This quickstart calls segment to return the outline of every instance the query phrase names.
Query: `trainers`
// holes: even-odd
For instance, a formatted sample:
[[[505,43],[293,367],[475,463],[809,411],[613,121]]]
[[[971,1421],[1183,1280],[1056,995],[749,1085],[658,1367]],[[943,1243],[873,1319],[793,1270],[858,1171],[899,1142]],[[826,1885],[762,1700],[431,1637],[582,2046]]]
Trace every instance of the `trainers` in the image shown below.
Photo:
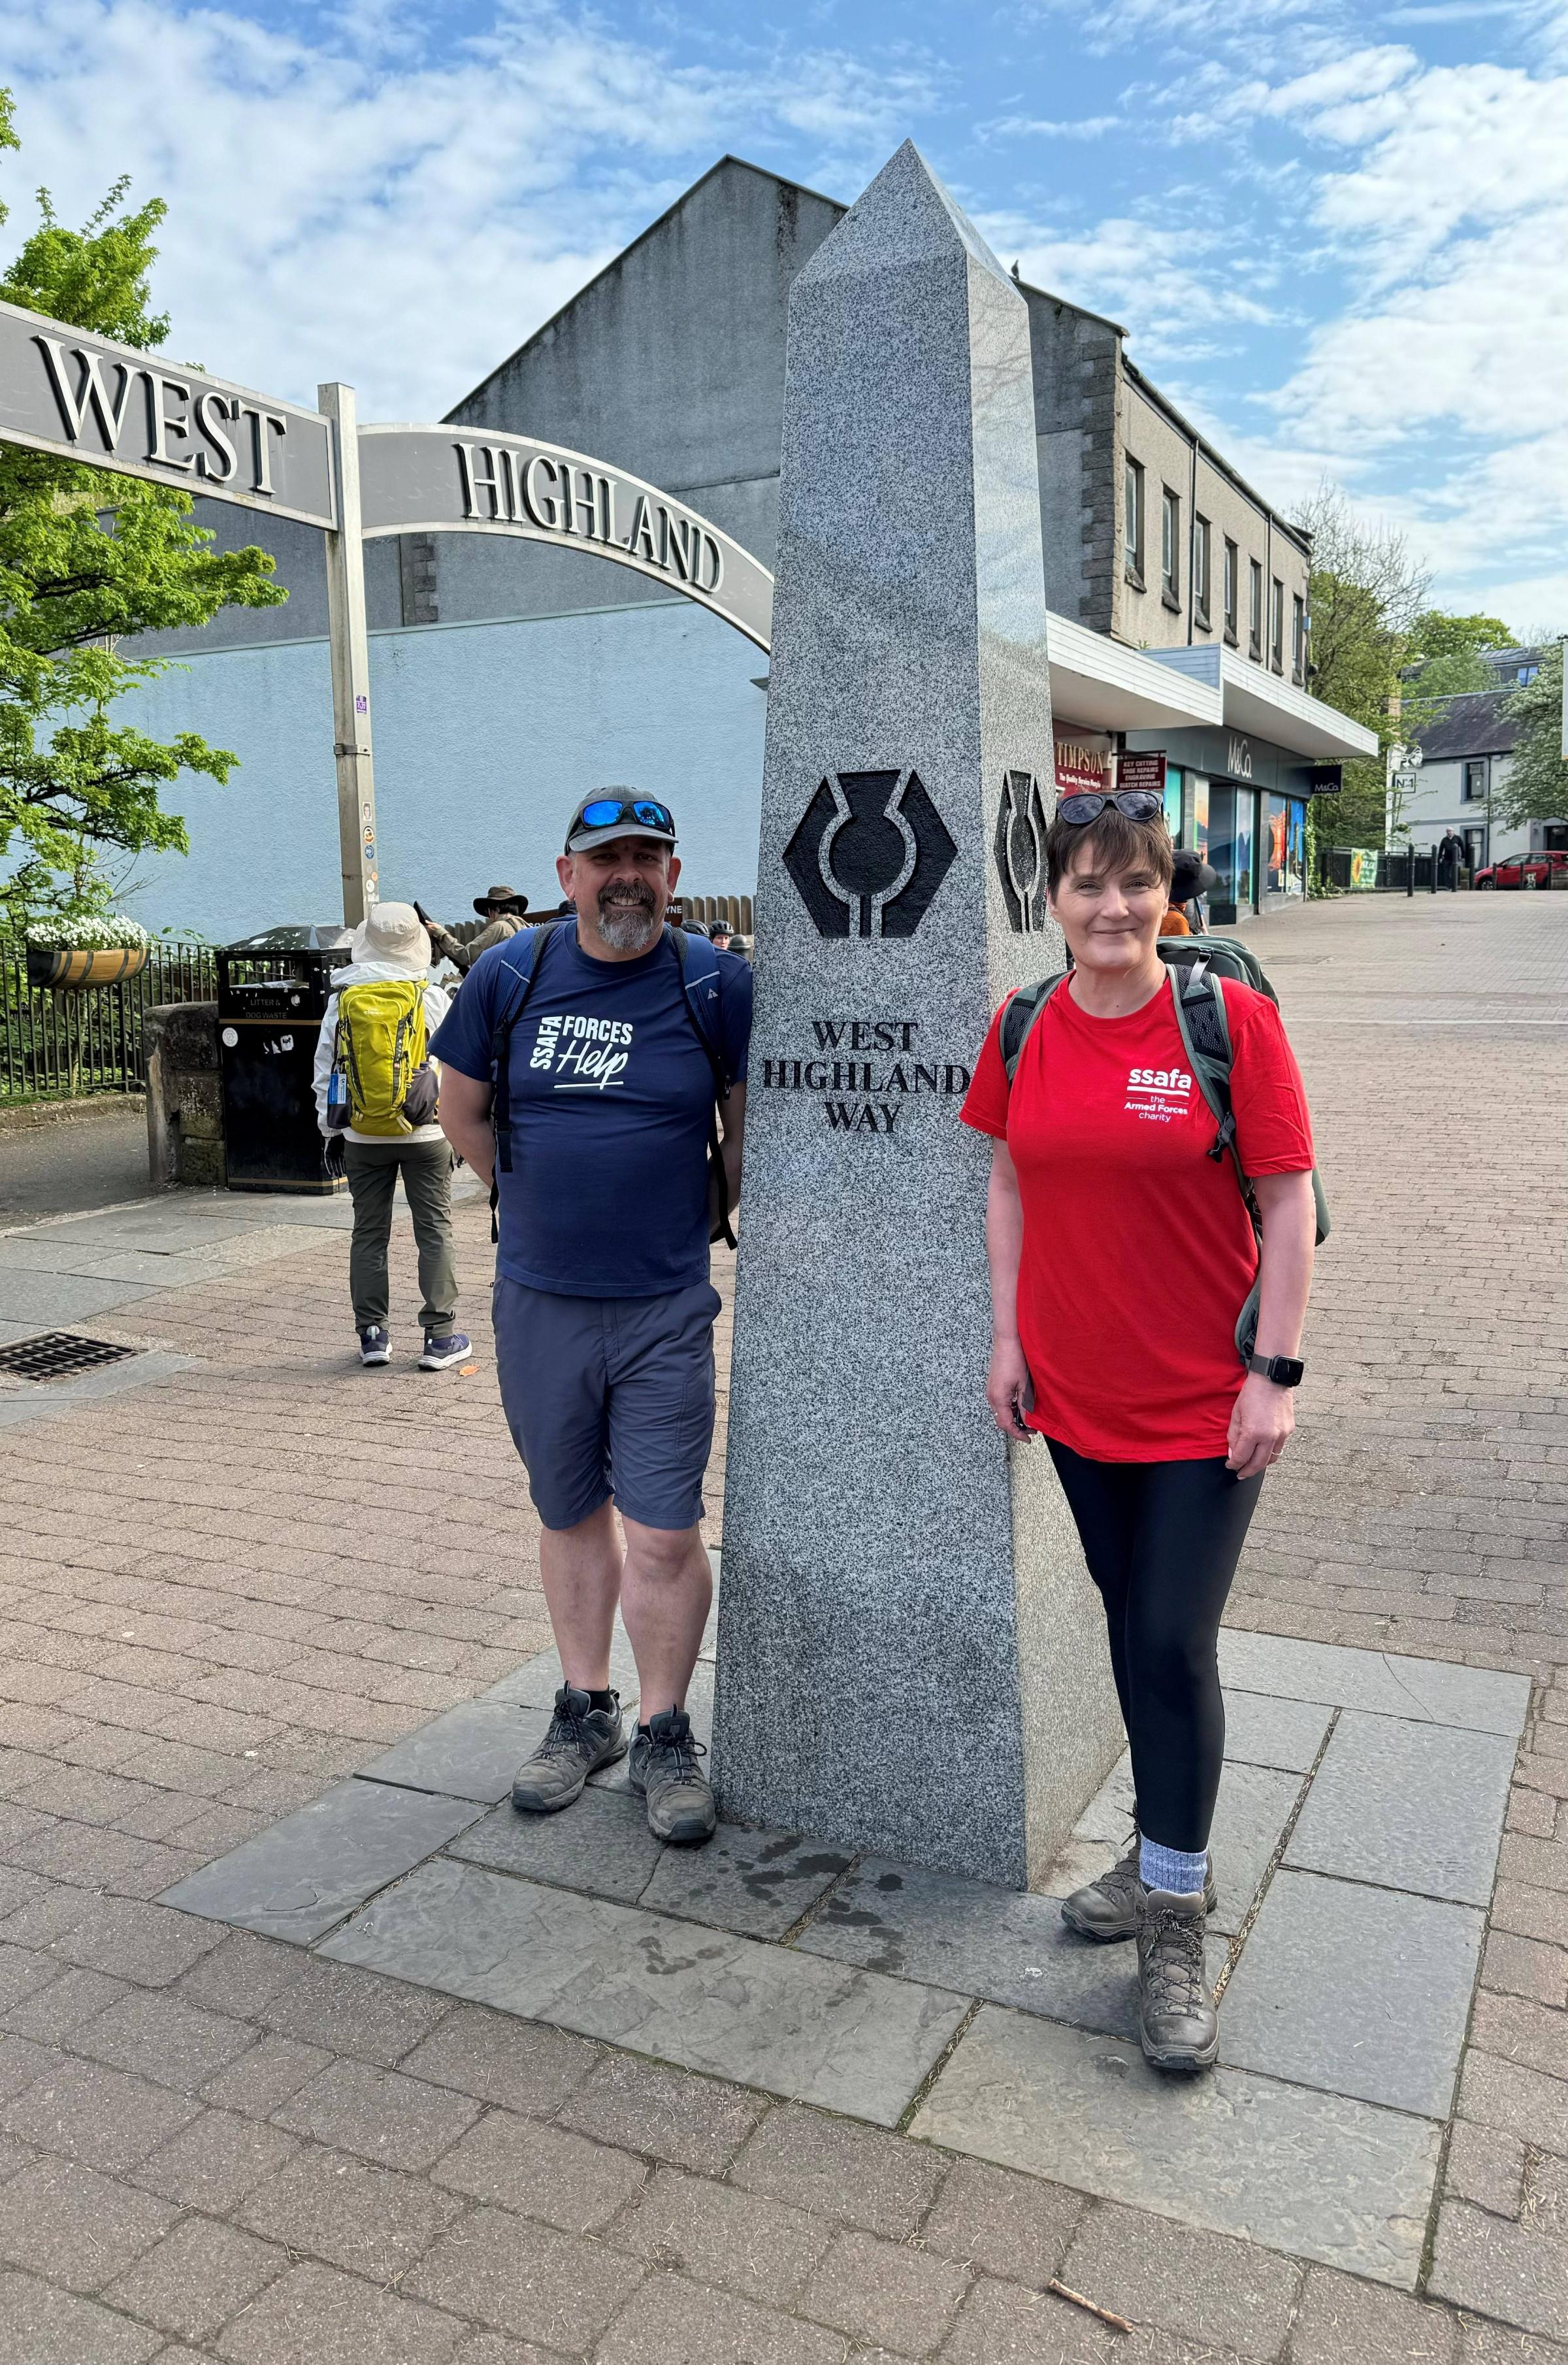
[[[1218,2046],[1217,2014],[1208,1980],[1205,1958],[1206,1917],[1203,1896],[1145,1889],[1138,1888],[1137,1931],[1139,2034],[1146,2060],[1164,2070],[1191,2070],[1210,2067],[1216,2058]]]
[[[511,1794],[513,1807],[523,1812],[551,1813],[570,1806],[580,1795],[591,1773],[623,1757],[628,1747],[618,1696],[610,1711],[592,1708],[588,1694],[564,1684],[555,1694],[554,1716],[545,1738],[515,1775]]]
[[[358,1331],[361,1365],[368,1366],[387,1364],[391,1358],[389,1332],[384,1327],[371,1326]]]
[[[458,1333],[442,1334],[427,1332],[417,1367],[423,1371],[435,1371],[447,1368],[465,1360],[471,1353],[471,1342],[465,1335]]]
[[[717,1818],[711,1790],[696,1760],[707,1751],[692,1736],[689,1715],[678,1708],[655,1716],[646,1729],[639,1727],[633,1743],[629,1772],[631,1788],[645,1798],[649,1828],[657,1838],[678,1845],[698,1844],[712,1836]]]
[[[1102,1943],[1132,1939],[1137,1932],[1137,1897],[1141,1888],[1139,1874],[1139,1834],[1135,1824],[1130,1848],[1119,1862],[1097,1878],[1061,1900],[1061,1918],[1079,1934]],[[1208,1861],[1204,1895],[1204,1911],[1211,1913],[1217,1909],[1217,1895],[1212,1854]]]

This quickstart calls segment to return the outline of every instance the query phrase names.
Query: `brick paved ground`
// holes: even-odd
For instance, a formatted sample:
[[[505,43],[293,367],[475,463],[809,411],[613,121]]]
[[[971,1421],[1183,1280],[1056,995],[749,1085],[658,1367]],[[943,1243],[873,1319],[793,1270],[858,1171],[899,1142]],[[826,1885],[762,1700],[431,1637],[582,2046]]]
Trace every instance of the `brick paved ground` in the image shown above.
[[[1428,2278],[1422,2301],[350,1969],[171,1912],[149,1899],[544,1642],[532,1523],[484,1364],[473,1379],[363,1374],[346,1364],[342,1236],[309,1235],[296,1254],[206,1289],[146,1299],[95,1329],[199,1356],[203,1368],[0,1439],[0,2320],[5,2365],[114,2365],[218,2357],[238,2365],[524,2365],[669,2354],[697,2365],[798,2365],[939,2355],[956,2365],[1287,2359],[1294,2365],[1568,2365],[1568,1454],[1562,1108],[1568,1054],[1568,896],[1319,906],[1260,931],[1313,1087],[1337,1224],[1315,1311],[1301,1448],[1273,1485],[1233,1608],[1238,1624],[1526,1670],[1536,1682]],[[1124,2339],[1042,2292],[1055,2271],[1137,2324]],[[461,1216],[470,1279],[487,1261],[482,1213]]]

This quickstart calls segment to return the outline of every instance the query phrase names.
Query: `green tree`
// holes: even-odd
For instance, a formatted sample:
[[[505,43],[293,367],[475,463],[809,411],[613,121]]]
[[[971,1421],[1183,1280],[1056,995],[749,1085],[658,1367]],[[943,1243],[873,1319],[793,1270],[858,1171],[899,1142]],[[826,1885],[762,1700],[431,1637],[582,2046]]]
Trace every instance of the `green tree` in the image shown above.
[[[1377,733],[1382,751],[1400,742],[1400,676],[1410,656],[1417,621],[1423,613],[1430,576],[1412,556],[1405,536],[1392,528],[1367,525],[1355,514],[1342,490],[1325,482],[1297,521],[1312,535],[1311,600],[1311,689],[1316,696]],[[1314,831],[1327,843],[1380,847],[1385,843],[1385,765],[1381,756],[1346,764],[1343,788],[1338,798],[1314,801],[1309,815]]]
[[[1513,633],[1500,619],[1481,613],[1458,615],[1439,610],[1427,610],[1416,618],[1412,630],[1413,661],[1421,662],[1473,656],[1487,650],[1505,649],[1517,645]]]
[[[1498,766],[1492,802],[1494,818],[1511,828],[1533,820],[1568,820],[1568,766],[1562,761],[1563,651],[1561,640],[1551,640],[1544,645],[1536,678],[1511,690],[1504,708],[1518,733],[1507,768]]]
[[[108,891],[102,859],[110,851],[188,850],[184,821],[160,805],[160,792],[185,768],[224,782],[239,758],[188,732],[163,742],[111,717],[115,701],[165,671],[170,660],[118,655],[121,638],[156,630],[203,625],[225,605],[269,606],[287,596],[272,579],[274,560],[258,547],[223,555],[192,520],[193,499],[179,489],[109,474],[15,446],[0,446],[0,857],[10,874],[2,900],[12,924],[24,928],[32,913],[101,910]],[[158,199],[129,210],[121,180],[81,230],[67,230],[40,191],[39,225],[0,275],[0,298],[143,350],[162,343],[169,322],[150,308],[154,233],[167,208]],[[0,89],[0,150],[17,148],[9,93]]]
[[[1456,695],[1496,690],[1500,684],[1481,653],[1515,646],[1514,637],[1500,619],[1479,613],[1459,615],[1430,609],[1417,617],[1412,629],[1412,650],[1402,693],[1402,717],[1407,736],[1439,717],[1446,701]]]

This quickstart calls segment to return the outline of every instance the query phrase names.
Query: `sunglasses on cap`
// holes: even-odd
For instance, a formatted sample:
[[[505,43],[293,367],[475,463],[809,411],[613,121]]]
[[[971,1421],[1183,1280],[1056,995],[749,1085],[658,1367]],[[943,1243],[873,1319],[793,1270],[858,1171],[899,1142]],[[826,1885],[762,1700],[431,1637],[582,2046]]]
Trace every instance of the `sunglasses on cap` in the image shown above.
[[[1055,817],[1071,825],[1086,824],[1097,819],[1108,806],[1114,806],[1129,820],[1146,822],[1163,813],[1163,800],[1158,792],[1145,789],[1114,792],[1086,792],[1070,795],[1058,801]]]
[[[604,798],[589,801],[581,809],[573,828],[599,829],[630,822],[673,835],[675,827],[672,815],[666,807],[656,801],[645,799],[628,800]]]

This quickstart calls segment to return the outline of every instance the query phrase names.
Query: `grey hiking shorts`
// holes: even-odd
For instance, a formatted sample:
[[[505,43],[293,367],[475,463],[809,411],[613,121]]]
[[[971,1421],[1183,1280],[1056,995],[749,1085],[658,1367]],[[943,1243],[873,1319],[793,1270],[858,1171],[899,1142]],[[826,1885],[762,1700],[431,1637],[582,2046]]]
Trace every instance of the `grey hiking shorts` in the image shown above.
[[[540,1292],[498,1273],[493,1300],[497,1371],[509,1427],[529,1475],[532,1498],[546,1529],[572,1528],[611,1498],[622,1516],[652,1528],[679,1530],[694,1526],[703,1514],[702,1482],[712,1438],[716,1405],[712,1328],[722,1300],[708,1282],[659,1296],[614,1299],[567,1296]]]

